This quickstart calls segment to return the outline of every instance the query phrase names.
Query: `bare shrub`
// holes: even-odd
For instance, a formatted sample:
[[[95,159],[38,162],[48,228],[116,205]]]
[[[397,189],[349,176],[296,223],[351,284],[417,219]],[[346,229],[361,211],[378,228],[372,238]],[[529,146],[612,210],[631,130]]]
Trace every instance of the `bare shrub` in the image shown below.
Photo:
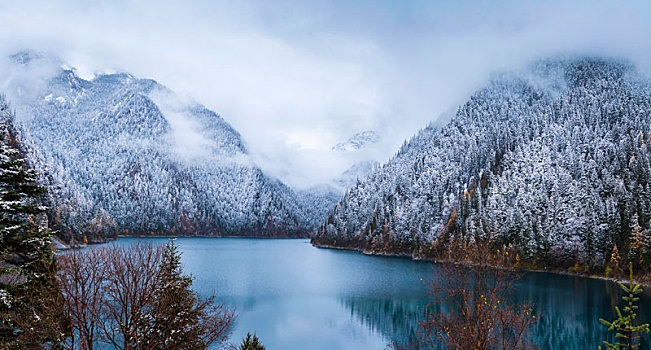
[[[183,274],[180,265],[180,253],[174,249],[170,254],[169,247],[175,247],[172,242],[169,246],[155,246],[141,243],[123,246],[105,246],[68,252],[59,257],[57,279],[62,297],[62,309],[67,318],[66,336],[62,344],[65,349],[92,349],[99,344],[104,344],[120,350],[149,349],[202,349],[224,342],[229,334],[234,314],[222,305],[214,303],[214,297],[202,300],[191,290],[192,278]],[[170,259],[179,262],[170,272]],[[169,316],[164,324],[161,315]],[[170,344],[170,339],[177,340]]]
[[[443,263],[439,265],[439,274],[429,283],[429,294],[432,298],[425,312],[425,320],[419,323],[420,329],[416,335],[417,341],[406,346],[392,345],[396,349],[437,349],[441,348],[465,350],[470,349],[484,350],[495,349],[536,349],[530,338],[532,330],[540,316],[535,313],[533,305],[529,303],[519,304],[512,302],[511,296],[514,284],[520,276],[513,269],[508,251],[491,251],[488,244],[476,244],[471,247],[461,247],[450,254],[455,263]]]

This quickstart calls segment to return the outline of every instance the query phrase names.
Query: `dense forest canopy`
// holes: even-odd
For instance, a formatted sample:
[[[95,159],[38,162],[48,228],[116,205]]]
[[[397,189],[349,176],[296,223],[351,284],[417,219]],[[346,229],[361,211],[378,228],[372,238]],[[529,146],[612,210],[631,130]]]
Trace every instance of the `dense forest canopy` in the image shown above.
[[[651,257],[651,156],[646,145],[651,139],[651,85],[628,63],[607,59],[578,58],[543,60],[529,66],[525,71],[497,75],[488,86],[476,92],[460,107],[448,125],[442,128],[427,127],[407,142],[391,160],[345,194],[313,239],[315,245],[345,247],[376,253],[404,254],[416,257],[437,257],[454,244],[468,245],[488,237],[497,249],[510,246],[522,260],[557,265],[579,264],[597,266],[628,260],[648,268]]]
[[[329,208],[337,199],[327,195],[308,192],[296,192],[279,181],[266,175],[251,160],[240,134],[218,115],[193,101],[186,101],[153,80],[139,79],[124,73],[100,75],[91,80],[81,79],[73,69],[59,68],[43,84],[27,79],[13,82],[9,103],[16,112],[4,111],[8,118],[15,118],[25,149],[29,151],[31,161],[46,177],[45,181],[50,188],[51,226],[58,230],[58,235],[67,240],[99,240],[117,235],[239,235],[285,237],[306,237],[324,218]],[[29,71],[47,63],[44,58],[30,52],[24,52],[13,56],[17,70]]]

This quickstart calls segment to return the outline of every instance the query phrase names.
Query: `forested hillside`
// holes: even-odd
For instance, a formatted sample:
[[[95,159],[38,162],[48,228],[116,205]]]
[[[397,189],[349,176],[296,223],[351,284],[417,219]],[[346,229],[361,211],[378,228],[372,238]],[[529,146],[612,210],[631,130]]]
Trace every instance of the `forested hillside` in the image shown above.
[[[520,72],[499,75],[462,105],[447,126],[440,129],[428,126],[407,142],[391,160],[345,194],[313,239],[314,245],[350,248],[372,253],[409,255],[418,258],[443,256],[450,247],[467,245],[488,238],[497,250],[509,247],[521,260],[559,266],[580,265],[603,266],[629,260],[646,269],[651,265],[651,156],[646,144],[651,142],[651,86],[629,63],[603,59],[582,58],[541,61]]]
[[[296,193],[278,180],[267,176],[252,163],[240,135],[217,114],[194,102],[184,100],[153,80],[138,79],[128,74],[101,75],[91,80],[81,79],[73,69],[58,68],[41,86],[28,80],[17,79],[9,84],[9,103],[15,111],[18,126],[33,163],[46,177],[45,181],[50,188],[51,224],[65,240],[95,240],[118,235],[239,235],[289,237],[306,237],[309,231],[325,218],[331,199],[324,204],[322,197],[308,193]],[[29,72],[44,64],[39,56],[28,52],[13,57],[16,70]]]

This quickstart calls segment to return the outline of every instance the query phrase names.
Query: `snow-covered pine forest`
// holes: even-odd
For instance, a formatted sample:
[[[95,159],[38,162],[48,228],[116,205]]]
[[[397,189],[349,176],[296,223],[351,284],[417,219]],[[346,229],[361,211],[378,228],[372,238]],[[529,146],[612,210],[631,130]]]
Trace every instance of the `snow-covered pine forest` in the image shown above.
[[[542,60],[519,72],[498,75],[484,88],[476,92],[459,108],[449,124],[442,128],[427,127],[407,142],[391,160],[348,191],[313,238],[314,245],[343,247],[381,254],[401,254],[416,257],[438,257],[453,244],[471,244],[481,238],[489,237],[496,249],[509,247],[520,259],[552,266],[584,265],[601,266],[613,262],[629,260],[648,268],[651,260],[651,156],[646,144],[651,142],[651,85],[631,64],[607,59],[564,59]]]
[[[31,77],[51,60],[29,51],[12,56],[18,76],[6,86],[6,96],[1,103],[12,106],[4,111],[6,118],[15,119],[22,143],[30,155],[30,160],[41,173],[50,190],[50,224],[65,240],[97,240],[117,235],[234,235],[304,237],[323,220],[336,199],[316,193],[294,191],[278,180],[264,174],[251,160],[240,134],[218,115],[195,102],[184,100],[153,80],[136,78],[126,73],[101,75],[91,80],[82,79],[74,69],[57,67],[52,75],[41,81]]]

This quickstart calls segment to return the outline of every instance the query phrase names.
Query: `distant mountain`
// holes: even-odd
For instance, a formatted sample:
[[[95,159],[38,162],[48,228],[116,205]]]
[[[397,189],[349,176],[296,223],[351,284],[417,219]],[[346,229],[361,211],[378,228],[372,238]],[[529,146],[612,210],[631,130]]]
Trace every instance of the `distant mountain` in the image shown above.
[[[335,151],[339,151],[342,152],[358,150],[367,146],[375,143],[379,140],[379,136],[376,132],[371,130],[360,132],[352,136],[344,142],[339,143],[331,148]]]
[[[303,190],[297,191],[299,206],[305,210],[305,215],[313,220],[308,222],[309,227],[316,228],[320,225],[330,212],[336,203],[341,199],[342,191],[332,186],[325,184],[323,184]]]
[[[372,173],[373,171],[379,167],[379,163],[374,161],[362,161],[354,164],[334,180],[334,184],[343,192],[344,192],[356,185],[358,181],[362,180]]]
[[[10,56],[10,60],[14,63],[19,64],[26,64],[34,60],[40,59],[44,57],[44,55],[35,51],[29,50],[25,50],[14,54]]]
[[[315,245],[356,249],[371,253],[408,255],[414,257],[442,257],[450,246],[468,245],[488,237],[496,249],[508,247],[523,261],[542,262],[546,265],[571,266],[575,264],[600,266],[621,261],[632,261],[648,270],[651,259],[651,157],[647,144],[651,141],[651,84],[628,63],[603,59],[582,58],[546,60],[533,64],[528,70],[498,75],[488,86],[472,95],[447,125],[441,128],[427,127],[405,144],[391,160],[347,192],[312,239]]]
[[[218,115],[195,102],[184,100],[154,80],[137,78],[125,73],[100,75],[91,80],[81,79],[72,68],[56,68],[41,86],[29,79],[30,75],[16,77],[8,85],[6,93],[16,111],[16,119],[25,143],[31,151],[32,161],[46,176],[51,189],[52,226],[59,228],[61,237],[78,240],[85,234],[90,240],[117,235],[235,235],[289,237],[304,237],[328,214],[320,198],[297,193],[279,181],[264,174],[251,160],[240,134]],[[12,56],[17,71],[29,72],[51,63],[41,55],[25,52]]]
[[[347,190],[353,186],[360,180],[364,178],[377,168],[378,163],[371,161],[364,161],[355,164],[348,169],[339,177],[327,184],[322,184],[303,190],[297,191],[298,199],[301,207],[307,211],[307,216],[316,220],[309,222],[310,227],[318,227]]]

